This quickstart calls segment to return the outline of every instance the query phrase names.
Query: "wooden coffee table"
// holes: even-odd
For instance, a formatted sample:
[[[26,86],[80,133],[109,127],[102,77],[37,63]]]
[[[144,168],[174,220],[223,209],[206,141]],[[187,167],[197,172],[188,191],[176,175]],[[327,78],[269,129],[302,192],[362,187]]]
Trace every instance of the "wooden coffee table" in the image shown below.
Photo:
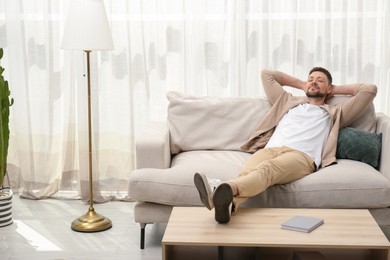
[[[259,252],[264,254],[286,250],[290,253],[297,250],[303,250],[318,251],[335,259],[350,259],[345,256],[349,254],[356,259],[383,259],[390,260],[389,252],[390,248],[389,242],[371,215],[368,210],[352,209],[283,209],[261,208],[239,209],[228,224],[217,224],[214,219],[214,212],[202,207],[175,207],[172,212],[162,241],[162,249],[163,259],[172,259],[178,256],[186,247],[193,250],[186,253],[186,259],[207,259],[207,252],[214,255],[209,259],[222,258],[223,248],[228,247],[258,248]],[[296,215],[319,217],[323,218],[325,223],[310,233],[305,233],[280,229],[281,223]],[[195,255],[203,250],[204,252],[197,256]],[[356,257],[358,254],[362,258]]]

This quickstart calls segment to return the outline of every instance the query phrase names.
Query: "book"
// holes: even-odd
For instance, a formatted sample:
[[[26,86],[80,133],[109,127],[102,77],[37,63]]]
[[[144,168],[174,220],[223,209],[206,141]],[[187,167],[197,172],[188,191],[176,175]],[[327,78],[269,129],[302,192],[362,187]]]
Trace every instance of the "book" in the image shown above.
[[[305,216],[294,216],[294,217],[281,224],[281,228],[296,231],[309,233],[324,223],[324,220],[321,218]]]

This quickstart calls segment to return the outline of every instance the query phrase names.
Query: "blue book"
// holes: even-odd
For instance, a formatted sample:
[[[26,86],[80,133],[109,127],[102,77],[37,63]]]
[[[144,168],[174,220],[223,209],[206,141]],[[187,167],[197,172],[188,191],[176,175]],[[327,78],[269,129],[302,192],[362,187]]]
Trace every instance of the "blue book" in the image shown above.
[[[296,231],[309,233],[321,225],[324,224],[324,220],[321,218],[305,216],[294,216],[294,217],[288,220],[281,225],[281,228]]]

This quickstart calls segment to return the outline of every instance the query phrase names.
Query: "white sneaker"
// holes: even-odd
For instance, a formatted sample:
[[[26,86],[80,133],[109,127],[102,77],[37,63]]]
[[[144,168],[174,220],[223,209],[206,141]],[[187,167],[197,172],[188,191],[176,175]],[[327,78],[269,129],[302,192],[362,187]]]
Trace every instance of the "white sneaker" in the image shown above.
[[[213,195],[213,202],[215,209],[215,220],[219,223],[228,223],[230,220],[231,215],[232,211],[233,197],[233,192],[231,186],[227,183],[222,183],[222,184],[218,186]]]
[[[213,193],[216,189],[222,182],[220,179],[215,178],[211,178],[207,177],[208,184],[210,187]]]
[[[212,198],[212,194],[213,192],[218,186],[221,182],[221,180],[213,178],[208,178],[202,173],[195,173],[194,178],[194,183],[199,193],[200,199],[204,205],[206,207],[210,210],[214,208],[214,204]]]

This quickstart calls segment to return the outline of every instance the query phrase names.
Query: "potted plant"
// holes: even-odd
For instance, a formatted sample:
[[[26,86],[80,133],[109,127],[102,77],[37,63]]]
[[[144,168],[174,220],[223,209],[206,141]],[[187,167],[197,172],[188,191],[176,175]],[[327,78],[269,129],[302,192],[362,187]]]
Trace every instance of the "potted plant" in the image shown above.
[[[12,195],[13,193],[8,180],[8,187],[4,187],[4,182],[7,172],[7,159],[9,139],[9,108],[13,103],[13,99],[9,100],[10,92],[8,84],[3,75],[2,75],[5,69],[1,66],[1,60],[3,56],[3,50],[4,49],[0,48],[0,227],[8,225],[12,223]]]

